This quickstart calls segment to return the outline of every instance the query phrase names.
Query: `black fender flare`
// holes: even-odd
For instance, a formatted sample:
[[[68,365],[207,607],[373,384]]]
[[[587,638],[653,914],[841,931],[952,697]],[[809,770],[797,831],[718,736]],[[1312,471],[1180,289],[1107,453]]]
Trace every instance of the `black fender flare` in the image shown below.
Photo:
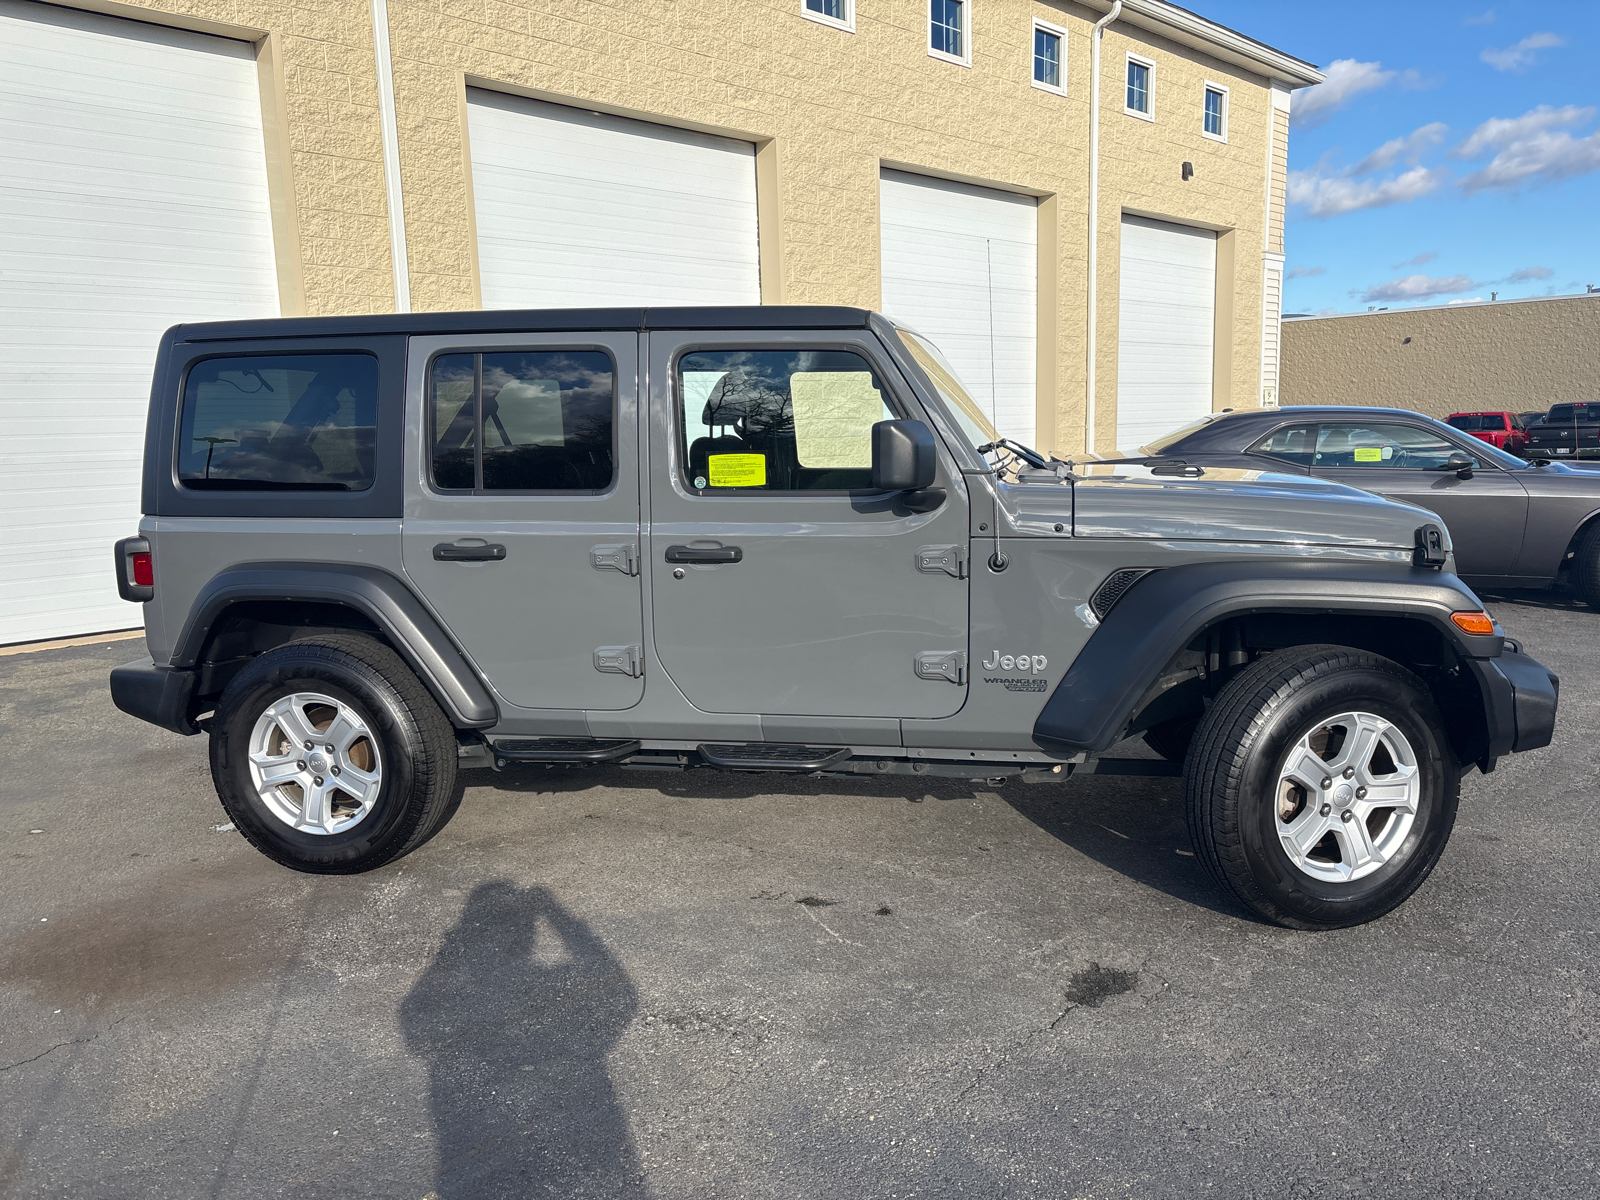
[[[359,612],[380,629],[416,673],[457,728],[487,728],[499,722],[498,708],[485,684],[465,656],[407,584],[392,573],[371,566],[304,562],[262,562],[233,565],[213,577],[197,594],[169,662],[172,668],[193,671],[216,623],[232,605],[247,601],[312,601],[342,605]]]
[[[1282,561],[1232,561],[1182,565],[1152,571],[1129,589],[1096,628],[1040,712],[1032,732],[1036,743],[1051,751],[1104,751],[1121,738],[1136,714],[1135,708],[1164,667],[1204,629],[1222,619],[1256,613],[1289,613],[1405,617],[1420,620],[1441,632],[1464,659],[1498,659],[1505,641],[1499,633],[1473,636],[1450,621],[1451,612],[1482,611],[1482,602],[1453,574],[1406,564],[1318,560]]]

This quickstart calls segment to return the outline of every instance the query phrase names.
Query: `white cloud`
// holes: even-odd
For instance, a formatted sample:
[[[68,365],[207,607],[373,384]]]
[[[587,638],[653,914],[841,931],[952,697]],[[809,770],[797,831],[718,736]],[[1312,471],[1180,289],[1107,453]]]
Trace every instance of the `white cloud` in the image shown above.
[[[1362,209],[1377,208],[1416,200],[1436,190],[1448,177],[1447,170],[1417,166],[1396,177],[1379,182],[1354,180],[1344,176],[1324,176],[1317,170],[1289,173],[1288,196],[1290,203],[1304,207],[1308,216],[1318,219],[1326,219]]]
[[[1484,302],[1483,296],[1473,296],[1475,297],[1455,299],[1448,301],[1449,306],[1480,303]]]
[[[1292,120],[1294,124],[1309,128],[1320,124],[1355,96],[1384,86],[1395,76],[1396,72],[1383,70],[1379,62],[1360,62],[1354,59],[1338,59],[1329,64],[1325,71],[1326,81],[1298,91],[1293,101]]]
[[[1326,274],[1326,269],[1322,267],[1294,266],[1288,273],[1288,279],[1294,279],[1320,276]]]
[[[1566,46],[1566,39],[1556,34],[1548,32],[1537,32],[1523,39],[1512,46],[1500,49],[1486,48],[1480,54],[1479,58],[1499,71],[1521,71],[1535,63],[1538,50]]]
[[[1496,13],[1492,8],[1481,14],[1471,15],[1463,18],[1462,24],[1472,26],[1486,26],[1494,23],[1496,19]]]
[[[1435,278],[1419,273],[1370,287],[1361,294],[1361,300],[1370,303],[1389,301],[1414,301],[1461,293],[1477,286],[1470,277],[1463,275]]]
[[[1407,267],[1424,265],[1438,257],[1438,253],[1434,251],[1427,251],[1419,254],[1408,260],[1392,265],[1391,269],[1397,270]]]
[[[1544,267],[1529,267],[1514,271],[1506,278],[1505,282],[1514,283],[1548,279],[1554,275],[1554,270]]]
[[[1548,105],[1540,105],[1516,118],[1493,118],[1482,123],[1461,143],[1451,152],[1454,157],[1462,159],[1474,158],[1492,149],[1500,149],[1526,140],[1545,131],[1584,122],[1594,116],[1596,108],[1571,105],[1555,108]]]
[[[1600,170],[1600,132],[1574,139],[1567,131],[1542,133],[1501,150],[1485,168],[1462,179],[1461,186],[1469,195],[1486,190],[1511,190],[1523,184],[1547,184]]]
[[[1388,141],[1369,154],[1349,172],[1353,175],[1363,175],[1387,169],[1402,159],[1414,166],[1423,151],[1443,141],[1449,127],[1441,122],[1434,122],[1418,128],[1408,135]]]

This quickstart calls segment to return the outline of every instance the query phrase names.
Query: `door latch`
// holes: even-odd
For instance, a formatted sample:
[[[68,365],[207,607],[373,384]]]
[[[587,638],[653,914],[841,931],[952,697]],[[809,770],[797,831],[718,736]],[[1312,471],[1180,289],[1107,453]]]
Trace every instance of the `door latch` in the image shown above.
[[[959,545],[934,545],[919,547],[917,551],[917,567],[919,571],[930,573],[942,572],[959,579],[967,577],[967,556],[965,548]]]
[[[918,677],[930,680],[941,680],[961,685],[967,682],[967,655],[963,650],[955,652],[922,652],[917,654],[915,662],[915,672]]]
[[[591,564],[597,570],[611,569],[616,570],[628,576],[638,575],[638,558],[635,548],[632,544],[605,544],[593,546],[591,550]]]
[[[643,675],[642,647],[635,645],[627,646],[603,646],[595,649],[593,655],[595,669],[602,673],[612,673],[637,678]]]

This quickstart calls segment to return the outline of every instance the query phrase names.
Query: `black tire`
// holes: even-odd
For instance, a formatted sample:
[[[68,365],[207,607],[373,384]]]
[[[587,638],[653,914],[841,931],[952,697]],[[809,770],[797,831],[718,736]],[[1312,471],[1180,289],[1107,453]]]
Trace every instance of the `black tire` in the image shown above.
[[[1177,762],[1184,761],[1199,723],[1199,718],[1189,717],[1162,723],[1145,731],[1143,739],[1149,747],[1168,761]]]
[[[321,874],[351,874],[373,870],[415,849],[434,835],[458,808],[457,745],[453,727],[416,675],[392,649],[371,638],[358,635],[320,635],[264,652],[229,682],[209,723],[211,772],[222,805],[235,826],[262,853],[293,870]],[[350,706],[371,732],[382,768],[375,801],[366,815],[350,828],[330,833],[310,833],[292,827],[272,811],[250,778],[249,750],[252,731],[267,708],[287,695],[311,691]]]
[[[1186,810],[1194,851],[1220,885],[1264,920],[1305,931],[1344,928],[1373,920],[1396,908],[1422,884],[1441,857],[1456,818],[1460,774],[1438,711],[1425,684],[1398,663],[1368,652],[1340,646],[1298,646],[1256,660],[1223,688],[1195,734],[1184,779]],[[1394,724],[1409,740],[1421,780],[1417,812],[1409,831],[1377,871],[1349,882],[1326,882],[1296,867],[1277,835],[1279,774],[1291,749],[1321,721],[1346,711],[1370,712]]]
[[[1600,522],[1596,522],[1581,536],[1570,572],[1571,583],[1581,600],[1591,608],[1600,609]]]

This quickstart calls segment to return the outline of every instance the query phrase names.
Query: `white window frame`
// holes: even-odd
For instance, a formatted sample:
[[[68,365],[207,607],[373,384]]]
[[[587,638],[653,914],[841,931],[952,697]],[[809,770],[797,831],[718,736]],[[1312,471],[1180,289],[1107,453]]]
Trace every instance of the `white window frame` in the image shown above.
[[[1157,70],[1155,62],[1147,58],[1129,52],[1126,57],[1123,79],[1124,114],[1151,122],[1155,122],[1155,95]],[[1149,107],[1147,111],[1136,110],[1127,106],[1127,64],[1135,63],[1144,66],[1148,70],[1146,93]]]
[[[807,19],[829,27],[853,34],[856,32],[855,21],[855,0],[842,0],[842,6],[845,16],[842,20],[811,10],[807,5],[807,0],[801,0],[801,15]]]
[[[1230,87],[1206,80],[1203,85],[1201,134],[1206,138],[1226,144],[1228,139],[1229,112],[1231,105]],[[1205,93],[1214,91],[1222,96],[1221,119],[1221,134],[1210,133],[1205,127]]]
[[[1057,95],[1066,96],[1068,84],[1066,51],[1067,47],[1067,34],[1064,28],[1041,19],[1034,19],[1032,26],[1033,32],[1042,31],[1059,38],[1059,58],[1058,62],[1060,79],[1059,85],[1046,84],[1033,77],[1034,52],[1030,43],[1029,54],[1030,78],[1033,87]]]
[[[958,57],[943,51],[935,49],[933,42],[933,23],[930,11],[927,22],[927,47],[929,56],[942,61],[969,68],[972,64],[972,32],[971,9],[973,0],[958,0],[961,9],[962,21],[961,28],[963,55]],[[924,11],[928,12],[925,1]]]

